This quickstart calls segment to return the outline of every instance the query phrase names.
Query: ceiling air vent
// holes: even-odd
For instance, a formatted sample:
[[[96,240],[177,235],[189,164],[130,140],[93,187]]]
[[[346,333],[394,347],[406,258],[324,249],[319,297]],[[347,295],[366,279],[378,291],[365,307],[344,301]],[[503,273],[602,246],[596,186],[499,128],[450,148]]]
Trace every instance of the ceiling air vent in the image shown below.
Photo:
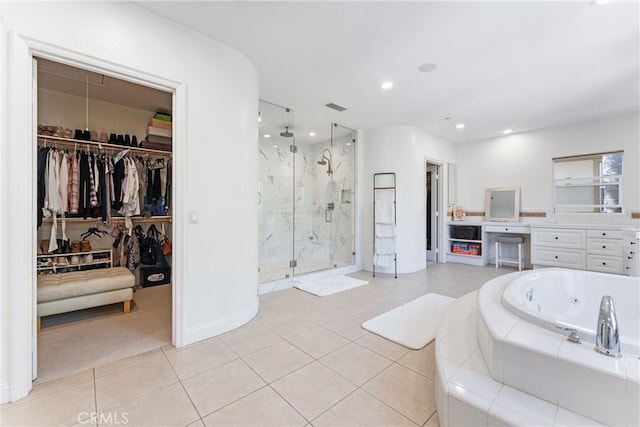
[[[346,110],[346,108],[341,106],[334,103],[330,103],[326,104],[326,107],[333,109],[337,111],[341,112]]]

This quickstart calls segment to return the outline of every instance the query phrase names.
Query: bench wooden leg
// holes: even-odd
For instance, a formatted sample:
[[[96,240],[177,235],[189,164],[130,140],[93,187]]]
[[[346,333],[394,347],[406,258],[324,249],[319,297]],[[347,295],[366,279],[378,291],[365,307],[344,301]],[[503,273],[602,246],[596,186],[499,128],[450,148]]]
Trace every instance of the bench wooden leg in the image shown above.
[[[37,317],[37,332],[40,332],[41,328],[41,317]]]
[[[124,303],[124,314],[126,314],[130,313],[130,306],[131,300],[125,300]]]

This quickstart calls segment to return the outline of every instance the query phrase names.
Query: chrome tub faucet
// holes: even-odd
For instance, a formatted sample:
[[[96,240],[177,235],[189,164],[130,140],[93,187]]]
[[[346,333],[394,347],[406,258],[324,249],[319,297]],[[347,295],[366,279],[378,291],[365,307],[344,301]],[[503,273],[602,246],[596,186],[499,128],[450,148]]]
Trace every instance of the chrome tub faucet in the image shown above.
[[[595,339],[596,343],[595,350],[600,353],[608,356],[617,358],[622,357],[620,347],[619,332],[617,318],[615,313],[614,302],[611,296],[604,295],[601,301],[598,319]]]

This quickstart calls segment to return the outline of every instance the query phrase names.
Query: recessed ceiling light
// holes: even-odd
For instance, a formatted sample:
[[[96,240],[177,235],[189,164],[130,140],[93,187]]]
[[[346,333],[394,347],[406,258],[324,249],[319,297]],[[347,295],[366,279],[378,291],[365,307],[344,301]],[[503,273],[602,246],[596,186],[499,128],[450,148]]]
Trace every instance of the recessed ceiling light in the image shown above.
[[[513,132],[513,130],[511,129],[507,129],[503,130],[503,133],[505,134],[509,134]]]
[[[393,87],[393,82],[389,81],[385,81],[387,82],[384,82],[379,86],[383,89],[387,90]]]
[[[310,131],[309,136],[313,137],[317,134],[315,132],[311,132]]]
[[[272,146],[275,148],[278,148],[278,145],[276,144]]]
[[[463,123],[459,123],[455,126],[457,129],[461,129],[465,127],[465,124]]]
[[[264,134],[263,137],[266,138],[271,138],[271,135],[269,134]]]
[[[430,72],[435,70],[438,66],[437,64],[433,63],[425,63],[418,67],[418,70],[421,72]]]

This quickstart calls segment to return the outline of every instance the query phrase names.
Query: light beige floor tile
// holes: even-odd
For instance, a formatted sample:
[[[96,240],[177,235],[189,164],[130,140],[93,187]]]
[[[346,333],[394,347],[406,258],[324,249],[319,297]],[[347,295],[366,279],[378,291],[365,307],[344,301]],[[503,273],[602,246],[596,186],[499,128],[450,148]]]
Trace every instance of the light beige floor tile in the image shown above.
[[[33,388],[29,395],[17,402],[2,405],[2,408],[13,406],[17,404],[21,404],[31,400],[35,399],[54,393],[58,393],[66,389],[85,383],[90,382],[93,384],[94,376],[93,369],[88,369],[53,381],[34,384]]]
[[[282,341],[271,346],[247,355],[242,359],[265,380],[270,383],[312,362],[314,359],[288,342]]]
[[[343,315],[327,323],[323,324],[324,327],[350,340],[356,340],[369,333],[361,326],[363,322],[361,319],[347,315]]]
[[[168,361],[163,357],[161,358],[153,358],[146,363],[119,370],[96,378],[95,382],[97,406],[97,411],[102,412],[121,405],[127,402],[163,388],[179,381]]]
[[[231,348],[234,352],[240,356],[245,355],[282,341],[282,338],[260,324],[256,324],[249,328],[243,329],[221,336],[220,339]]]
[[[387,367],[393,363],[392,361],[355,343],[351,343],[319,359],[319,361],[357,385],[360,386],[376,375],[383,371]]]
[[[194,344],[171,353],[166,356],[169,362],[174,369],[179,378],[183,380],[192,376],[228,362],[238,357],[227,345],[218,338],[214,337],[203,342]]]
[[[429,419],[424,425],[424,427],[440,427],[438,416],[436,411]]]
[[[288,339],[288,341],[306,353],[315,358],[319,358],[347,344],[349,341],[343,337],[322,327],[321,326]]]
[[[269,386],[266,386],[215,412],[204,418],[205,425],[210,426],[303,426],[308,422],[299,414]]]
[[[69,426],[82,421],[86,413],[86,419],[90,419],[91,415],[95,410],[94,386],[92,382],[85,382],[38,398],[17,402],[10,406],[3,406],[1,412],[2,426],[49,426],[60,425]]]
[[[416,426],[416,424],[385,404],[369,394],[361,390],[357,390],[342,400],[311,422],[315,426]]]
[[[98,377],[114,372],[120,369],[128,368],[142,363],[146,363],[153,358],[161,357],[165,357],[163,350],[160,348],[153,350],[129,357],[113,362],[95,368],[95,376]]]
[[[275,391],[284,398],[300,413],[308,420],[313,419],[357,388],[355,385],[320,363],[316,361],[290,374],[271,384]]]
[[[238,359],[212,369],[183,381],[184,387],[202,418],[203,417],[241,398],[266,385],[267,384],[241,360]]]
[[[265,326],[278,335],[284,338],[289,338],[318,327],[317,324],[309,320],[292,314],[291,317],[287,317],[276,322],[273,322]]]
[[[205,427],[205,426],[204,422],[200,419],[197,420],[187,426],[188,427]]]
[[[399,364],[394,364],[364,385],[362,389],[366,391],[393,408],[417,424],[423,425],[436,410],[434,382],[423,376]]]
[[[124,425],[139,426],[183,426],[199,420],[199,416],[181,384],[177,383],[151,393],[105,412],[98,414],[99,426],[120,426]]]
[[[382,355],[394,361],[398,359],[410,351],[409,349],[372,333],[367,332],[367,334],[355,341],[357,343],[362,346]]]
[[[435,340],[434,340],[422,349],[418,350],[412,350],[396,361],[398,363],[411,369],[432,380],[435,380]]]

